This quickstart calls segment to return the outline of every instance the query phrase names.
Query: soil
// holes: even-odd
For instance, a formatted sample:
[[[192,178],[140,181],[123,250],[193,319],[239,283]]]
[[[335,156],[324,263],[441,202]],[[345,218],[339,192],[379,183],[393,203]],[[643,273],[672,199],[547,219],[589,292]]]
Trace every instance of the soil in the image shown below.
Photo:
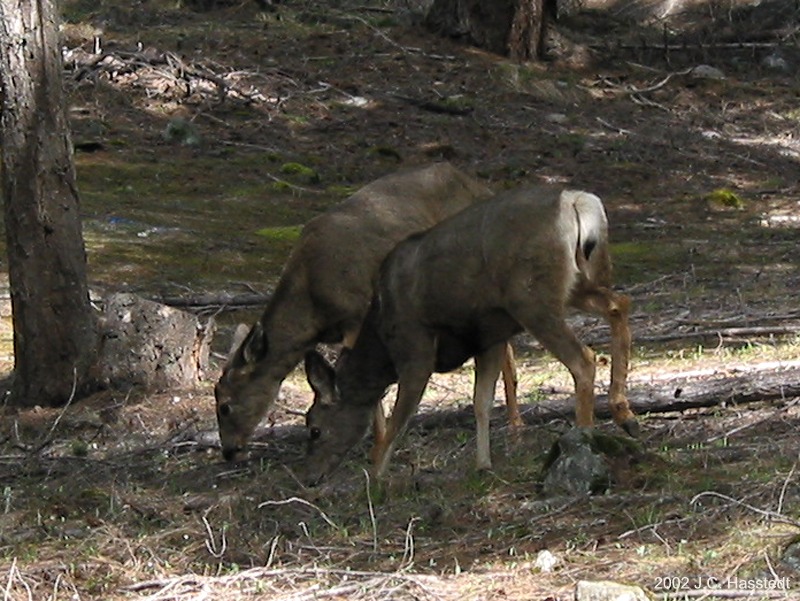
[[[800,119],[796,67],[800,64],[798,10],[792,2],[691,5],[659,22],[632,4],[564,19],[552,37],[550,61],[520,64],[428,33],[419,23],[417,3],[281,1],[262,11],[255,2],[191,4],[152,0],[131,3],[66,1],[65,63],[91,282],[98,295],[127,290],[151,297],[269,292],[303,223],[362,185],[397,168],[445,159],[500,190],[528,183],[552,182],[596,192],[609,208],[617,287],[634,298],[632,389],[753,369],[768,362],[780,368],[799,360]],[[797,563],[788,551],[798,534],[800,408],[795,397],[740,405],[723,396],[715,407],[641,416],[641,452],[612,461],[614,482],[608,494],[582,498],[544,498],[540,492],[541,469],[552,443],[569,428],[571,416],[533,420],[515,437],[509,433],[500,406],[493,422],[493,472],[475,472],[469,367],[433,380],[417,421],[399,446],[385,483],[368,481],[365,443],[326,485],[309,490],[298,482],[305,450],[303,414],[311,397],[300,370],[288,379],[277,407],[258,431],[250,461],[226,465],[219,455],[212,391],[233,322],[255,319],[255,309],[220,313],[214,371],[201,389],[163,393],[106,392],[59,409],[4,410],[0,432],[0,566],[6,599],[570,599],[579,580],[619,580],[671,599],[747,592],[733,577],[764,583],[797,582]],[[516,342],[524,403],[571,395],[567,373],[523,335]],[[605,359],[608,330],[593,319],[575,318],[575,328]],[[607,387],[608,369],[601,365],[598,389]],[[545,550],[556,560],[553,568],[541,568]],[[11,337],[8,316],[2,322],[5,341]]]

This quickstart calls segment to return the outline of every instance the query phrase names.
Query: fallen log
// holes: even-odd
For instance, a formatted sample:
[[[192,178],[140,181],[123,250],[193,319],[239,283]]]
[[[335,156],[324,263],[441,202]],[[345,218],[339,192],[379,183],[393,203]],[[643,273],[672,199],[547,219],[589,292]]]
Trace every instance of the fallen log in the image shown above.
[[[214,320],[201,321],[196,315],[144,299],[133,294],[121,293],[114,294],[103,300],[103,312],[100,322],[101,342],[95,377],[103,386],[122,390],[137,387],[157,391],[192,388],[202,381],[208,368],[209,347],[214,331]]]
[[[743,367],[716,374],[705,372],[674,373],[667,379],[645,384],[633,383],[628,396],[631,407],[637,414],[685,411],[689,409],[789,399],[800,396],[800,366],[799,362],[776,363],[772,362],[750,367]],[[527,424],[539,423],[561,417],[570,419],[574,413],[574,399],[570,396],[544,399],[533,403],[520,403],[520,411]],[[425,429],[445,426],[463,425],[474,421],[471,405],[450,411],[426,412],[417,416],[417,424]],[[604,420],[610,417],[607,394],[597,396],[596,415]],[[504,410],[498,406],[495,411],[498,420],[504,419],[500,413]],[[521,397],[525,394],[526,390],[520,390]]]

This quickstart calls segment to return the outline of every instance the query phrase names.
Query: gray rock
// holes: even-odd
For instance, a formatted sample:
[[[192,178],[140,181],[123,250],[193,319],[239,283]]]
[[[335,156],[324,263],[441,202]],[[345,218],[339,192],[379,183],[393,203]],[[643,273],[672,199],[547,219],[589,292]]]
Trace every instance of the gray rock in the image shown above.
[[[635,586],[625,585],[610,581],[579,581],[576,586],[575,601],[651,601],[642,588]]]
[[[693,68],[690,73],[691,76],[696,79],[708,79],[721,80],[726,78],[724,72],[719,69],[708,65],[702,64]]]
[[[592,448],[592,431],[579,428],[573,428],[559,439],[545,469],[546,473],[543,484],[543,491],[547,496],[564,495],[582,495],[603,493],[608,489],[611,477],[607,462],[602,455]]]

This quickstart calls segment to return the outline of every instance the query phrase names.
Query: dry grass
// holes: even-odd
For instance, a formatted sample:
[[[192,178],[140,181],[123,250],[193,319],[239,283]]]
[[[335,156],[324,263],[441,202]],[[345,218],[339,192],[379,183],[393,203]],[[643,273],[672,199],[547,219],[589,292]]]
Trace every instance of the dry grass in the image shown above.
[[[495,472],[483,475],[472,470],[473,432],[460,411],[449,426],[440,413],[453,403],[425,403],[437,426],[431,430],[424,415],[399,448],[388,480],[380,486],[367,482],[363,454],[355,454],[328,484],[308,490],[294,476],[302,471],[303,435],[296,413],[307,393],[292,379],[283,406],[259,435],[254,460],[234,466],[220,462],[214,442],[214,419],[209,396],[100,399],[65,411],[41,410],[7,418],[0,472],[4,495],[0,526],[6,599],[315,599],[481,599],[503,594],[509,598],[568,599],[576,580],[609,579],[637,583],[654,591],[664,577],[722,581],[736,577],[794,576],[780,560],[781,550],[799,534],[795,508],[800,498],[796,477],[800,407],[789,400],[776,406],[721,407],[684,414],[652,415],[643,420],[646,453],[637,463],[615,465],[616,483],[612,494],[587,498],[541,498],[537,483],[543,457],[566,423],[531,424],[515,442],[505,430],[500,407],[493,430]],[[536,567],[537,555],[545,549],[558,559],[553,572],[543,573]],[[452,400],[468,399],[468,386],[455,378],[447,384]],[[113,419],[96,410],[118,401]]]

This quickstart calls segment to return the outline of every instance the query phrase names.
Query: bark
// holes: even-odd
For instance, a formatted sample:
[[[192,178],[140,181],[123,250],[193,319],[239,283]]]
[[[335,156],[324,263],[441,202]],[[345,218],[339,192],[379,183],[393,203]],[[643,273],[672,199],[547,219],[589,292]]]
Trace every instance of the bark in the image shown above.
[[[556,0],[435,0],[426,18],[427,27],[437,33],[462,40],[495,53],[509,56],[517,60],[540,59],[545,55],[545,31],[549,20],[556,15]]]
[[[88,373],[97,353],[97,331],[87,289],[86,265],[71,144],[65,110],[56,8],[51,0],[0,0],[0,90],[2,97],[1,133],[2,181],[14,328],[15,371],[9,402],[19,405],[54,404],[66,403],[76,393],[88,392],[94,386]]]

